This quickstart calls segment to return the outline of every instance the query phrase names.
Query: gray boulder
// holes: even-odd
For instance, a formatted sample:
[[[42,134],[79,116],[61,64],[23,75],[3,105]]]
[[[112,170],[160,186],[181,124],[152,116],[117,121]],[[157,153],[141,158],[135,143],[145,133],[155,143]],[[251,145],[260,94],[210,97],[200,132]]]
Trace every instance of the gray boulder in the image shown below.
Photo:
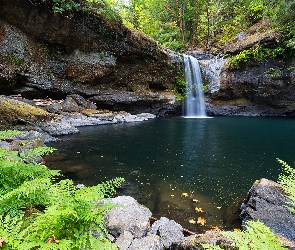
[[[124,231],[117,239],[115,243],[115,244],[120,250],[124,250],[128,249],[131,244],[133,240],[133,234],[128,231]]]
[[[149,220],[152,214],[149,209],[137,203],[137,202],[134,198],[127,196],[121,196],[111,199],[111,203],[117,207],[112,209],[106,213],[105,217],[106,223],[106,228],[108,229],[109,233],[117,237],[125,231],[131,232],[134,238],[140,238],[146,235],[149,225]]]
[[[182,226],[174,221],[169,219],[165,217],[161,217],[160,220],[156,221],[151,227],[149,231],[149,234],[154,235],[152,234],[156,234],[160,236],[162,242],[165,247],[165,248],[169,248],[174,245],[175,245],[184,240],[184,237],[183,230]]]
[[[62,110],[65,112],[79,112],[80,110],[80,108],[76,102],[71,96],[67,96],[63,103],[62,104]]]
[[[139,239],[134,240],[130,247],[129,246],[128,250],[162,250],[163,248],[163,244],[160,237],[157,235],[149,235],[149,236]]]
[[[260,180],[255,182],[251,188],[246,198],[242,204],[240,216],[244,223],[250,220],[259,221],[263,223],[271,229],[275,234],[279,234],[285,237],[290,240],[295,241],[295,216],[286,206],[289,200],[286,195],[282,187],[277,183],[264,178]]]

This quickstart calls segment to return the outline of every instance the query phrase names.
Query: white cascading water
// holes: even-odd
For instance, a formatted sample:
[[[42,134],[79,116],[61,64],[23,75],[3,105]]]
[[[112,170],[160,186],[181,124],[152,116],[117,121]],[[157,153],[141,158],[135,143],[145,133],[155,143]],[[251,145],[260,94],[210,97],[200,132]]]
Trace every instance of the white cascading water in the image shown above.
[[[183,54],[184,60],[185,71],[186,83],[186,97],[184,111],[184,117],[189,118],[202,118],[207,117],[205,108],[204,99],[204,95],[202,79],[201,72],[198,60],[191,56]]]

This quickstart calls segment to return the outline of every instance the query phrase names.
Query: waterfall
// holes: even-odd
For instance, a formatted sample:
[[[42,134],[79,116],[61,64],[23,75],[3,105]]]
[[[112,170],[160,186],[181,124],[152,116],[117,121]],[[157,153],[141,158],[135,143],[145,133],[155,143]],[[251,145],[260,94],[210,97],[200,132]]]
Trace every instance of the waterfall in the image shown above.
[[[198,118],[207,117],[205,107],[204,100],[204,96],[202,80],[201,72],[198,60],[191,56],[183,54],[184,60],[185,71],[186,85],[186,97],[184,109],[184,116],[188,118]]]

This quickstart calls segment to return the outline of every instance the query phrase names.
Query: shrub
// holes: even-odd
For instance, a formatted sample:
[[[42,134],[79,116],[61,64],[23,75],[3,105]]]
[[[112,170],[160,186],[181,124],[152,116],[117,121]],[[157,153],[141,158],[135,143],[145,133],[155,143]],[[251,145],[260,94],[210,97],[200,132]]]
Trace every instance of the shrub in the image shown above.
[[[84,187],[77,190],[73,182],[67,179],[57,182],[54,178],[60,175],[59,171],[51,170],[44,166],[33,163],[28,164],[18,155],[16,151],[10,151],[0,148],[0,249],[7,249],[117,249],[110,241],[106,239],[107,231],[104,225],[104,211],[114,207],[104,199],[115,194],[116,190],[124,180],[123,178],[118,178],[90,187]],[[31,152],[34,156],[41,155],[45,152],[52,151],[52,148],[42,147]],[[9,138],[17,132],[0,132],[1,139]]]
[[[295,213],[295,169],[291,168],[287,163],[279,159],[276,160],[283,165],[283,173],[280,174],[278,179],[278,183],[282,185],[287,194],[291,201],[290,200],[288,208],[291,212]]]
[[[246,224],[246,230],[242,232],[223,232],[222,234],[225,236],[230,238],[234,241],[233,245],[238,249],[243,250],[256,249],[254,250],[274,249],[278,250],[283,249],[281,250],[286,249],[281,246],[280,241],[274,233],[266,226],[262,223],[258,221],[254,222],[255,221],[248,221]]]

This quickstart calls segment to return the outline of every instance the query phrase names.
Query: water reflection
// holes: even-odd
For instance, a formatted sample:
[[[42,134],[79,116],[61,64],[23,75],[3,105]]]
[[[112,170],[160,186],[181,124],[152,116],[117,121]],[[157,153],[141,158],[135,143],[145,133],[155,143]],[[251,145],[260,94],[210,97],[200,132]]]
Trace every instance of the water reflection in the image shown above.
[[[48,167],[62,170],[67,176],[74,179],[76,183],[83,183],[89,185],[94,185],[102,181],[118,176],[125,177],[126,181],[122,190],[122,194],[133,196],[152,210],[154,217],[166,216],[177,221],[187,228],[200,232],[208,229],[213,225],[224,228],[223,218],[227,208],[235,199],[246,194],[254,181],[263,177],[270,178],[275,180],[279,172],[279,167],[275,160],[276,156],[292,164],[293,148],[292,142],[295,138],[295,134],[293,130],[294,120],[282,119],[240,118],[228,118],[216,117],[211,119],[160,118],[145,123],[119,124],[81,128],[81,133],[62,137],[65,141],[49,145],[59,149],[54,154],[46,159]],[[206,224],[197,223],[199,217],[206,219]]]

